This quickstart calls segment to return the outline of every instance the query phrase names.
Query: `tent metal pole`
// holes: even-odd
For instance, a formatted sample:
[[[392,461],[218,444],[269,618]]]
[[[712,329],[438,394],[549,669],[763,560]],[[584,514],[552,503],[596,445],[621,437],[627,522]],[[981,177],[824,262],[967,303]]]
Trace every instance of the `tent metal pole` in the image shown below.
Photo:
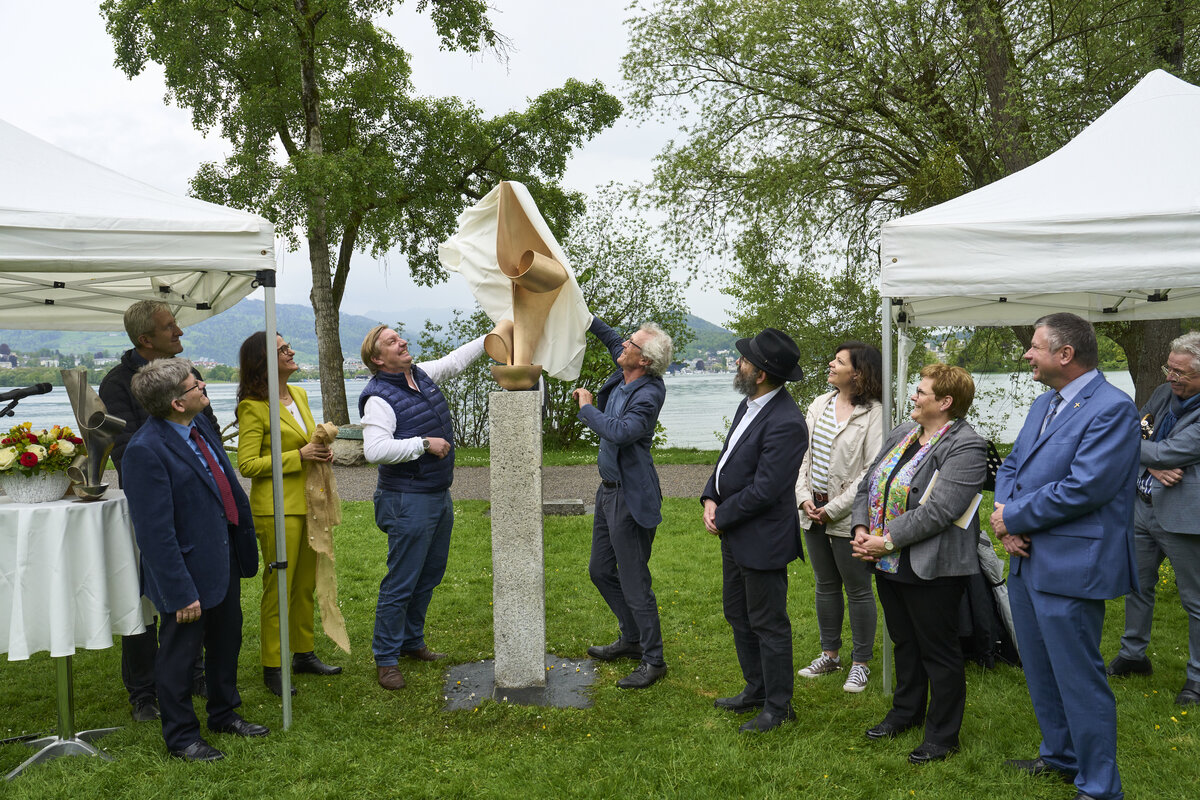
[[[881,297],[882,315],[882,362],[884,390],[882,394],[882,402],[883,440],[894,424],[893,415],[893,394],[897,385],[893,380],[893,336],[891,312],[891,297]],[[893,694],[892,679],[893,672],[892,657],[892,645],[886,624],[882,632],[882,687],[885,698]]]
[[[287,570],[288,569],[282,479],[282,465],[280,415],[280,390],[275,339],[271,334],[276,333],[275,270],[259,271],[259,281],[264,288],[265,308],[265,338],[269,412],[274,534],[276,560],[263,569],[273,568],[276,572],[281,668],[282,702],[282,722],[284,731],[290,729],[292,718],[291,687],[292,683],[288,615]]]

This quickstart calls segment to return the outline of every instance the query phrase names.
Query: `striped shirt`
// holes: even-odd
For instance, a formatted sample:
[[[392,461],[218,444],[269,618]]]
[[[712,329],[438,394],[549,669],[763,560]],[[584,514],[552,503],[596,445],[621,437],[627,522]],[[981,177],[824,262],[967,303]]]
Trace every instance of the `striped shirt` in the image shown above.
[[[814,493],[828,493],[828,481],[831,453],[835,436],[845,424],[836,422],[836,398],[832,398],[826,406],[824,412],[816,422],[812,431],[810,477],[811,486]]]

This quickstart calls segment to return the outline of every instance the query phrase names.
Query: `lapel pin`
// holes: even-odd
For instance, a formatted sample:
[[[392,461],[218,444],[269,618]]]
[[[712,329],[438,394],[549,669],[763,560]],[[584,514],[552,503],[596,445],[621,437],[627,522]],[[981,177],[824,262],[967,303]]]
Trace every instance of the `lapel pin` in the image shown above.
[[[1076,402],[1073,407],[1076,408],[1080,408],[1082,404],[1078,402]]]

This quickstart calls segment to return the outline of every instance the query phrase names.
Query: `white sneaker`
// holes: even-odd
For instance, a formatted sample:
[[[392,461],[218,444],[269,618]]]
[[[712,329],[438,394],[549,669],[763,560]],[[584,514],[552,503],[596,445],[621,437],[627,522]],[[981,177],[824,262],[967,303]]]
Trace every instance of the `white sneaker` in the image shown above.
[[[860,664],[853,664],[850,669],[848,676],[843,686],[843,690],[847,692],[856,693],[862,692],[866,687],[870,671],[866,665]]]
[[[818,657],[813,660],[810,665],[799,670],[798,674],[803,677],[810,678],[814,678],[835,672],[840,670],[840,658],[831,658],[822,652]]]

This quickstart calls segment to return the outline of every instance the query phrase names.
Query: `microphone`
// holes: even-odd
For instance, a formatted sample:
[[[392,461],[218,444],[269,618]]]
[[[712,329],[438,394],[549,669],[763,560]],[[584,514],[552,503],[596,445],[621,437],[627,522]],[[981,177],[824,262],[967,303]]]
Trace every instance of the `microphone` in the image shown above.
[[[19,400],[34,395],[50,393],[53,388],[51,384],[42,382],[28,387],[13,390],[8,392],[0,393],[0,402],[13,401]]]

